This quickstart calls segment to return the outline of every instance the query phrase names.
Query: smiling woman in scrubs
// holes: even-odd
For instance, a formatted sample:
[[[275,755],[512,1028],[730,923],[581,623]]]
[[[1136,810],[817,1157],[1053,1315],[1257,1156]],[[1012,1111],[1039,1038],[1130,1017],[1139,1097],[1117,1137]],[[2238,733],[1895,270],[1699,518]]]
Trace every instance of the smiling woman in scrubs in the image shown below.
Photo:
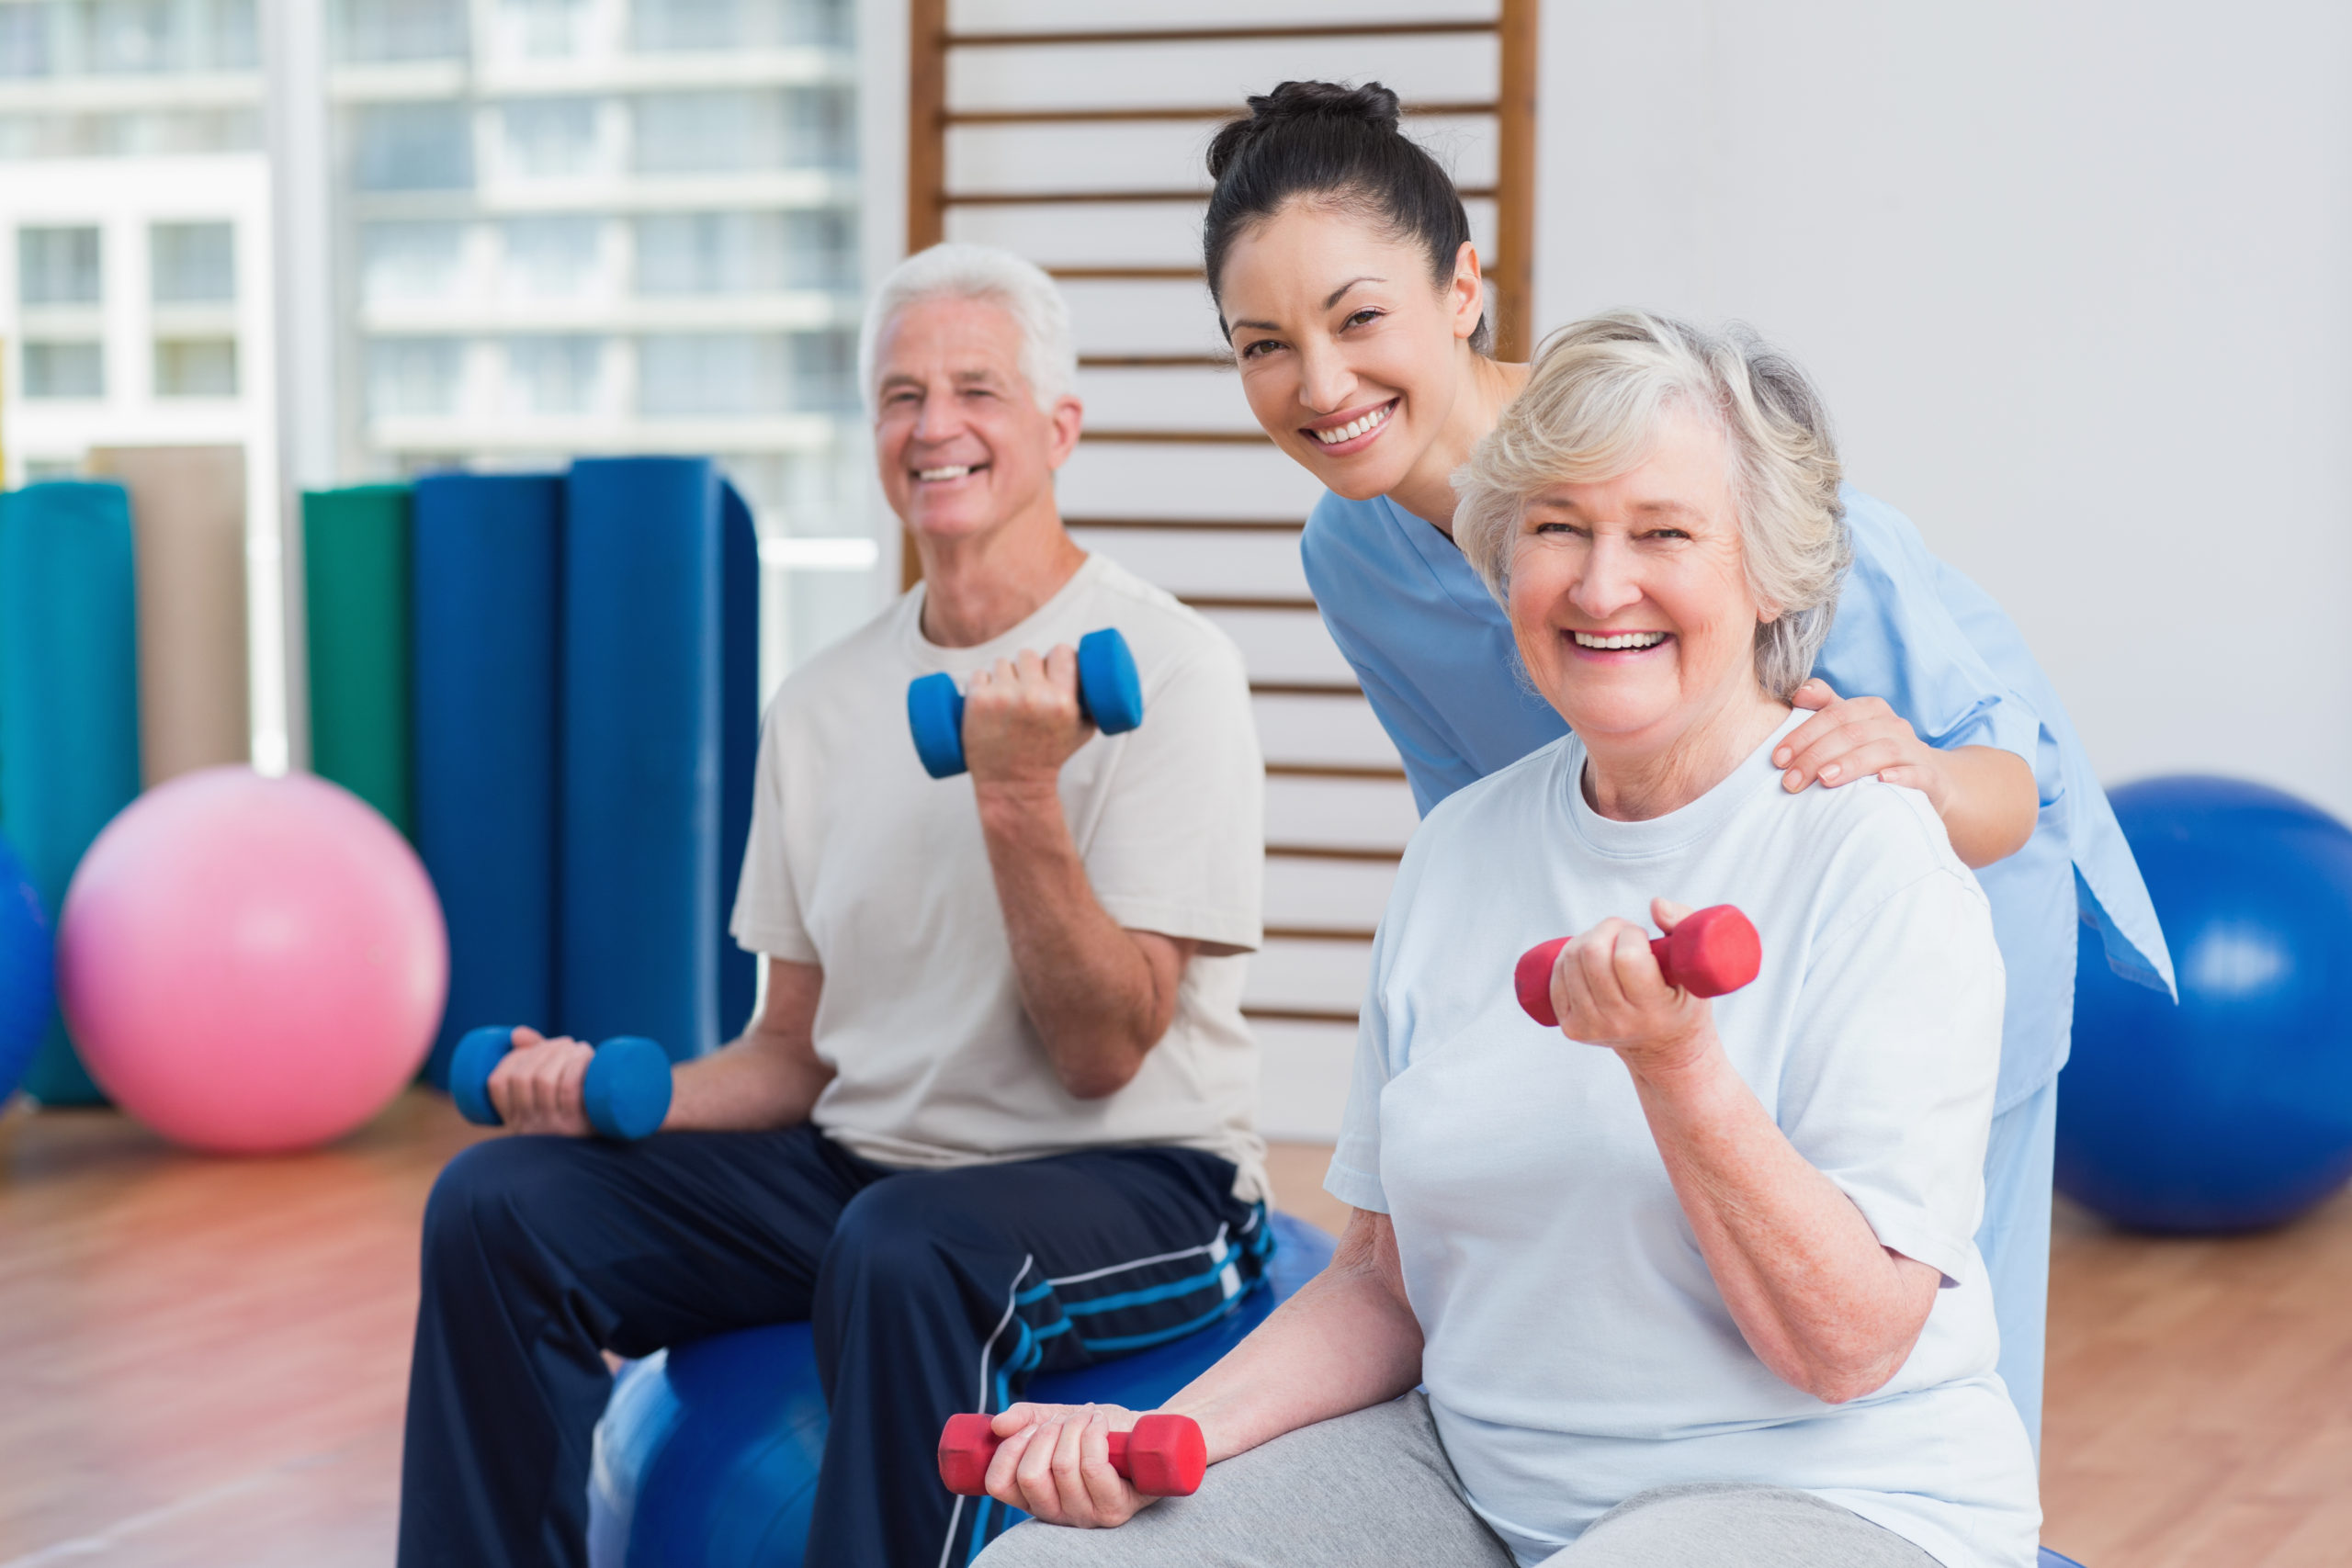
[[[1461,201],[1445,172],[1398,129],[1396,96],[1382,87],[1285,83],[1216,138],[1204,249],[1208,279],[1253,412],[1274,442],[1327,486],[1302,540],[1306,576],[1329,627],[1399,751],[1421,810],[1559,738],[1566,721],[1515,671],[1510,622],[1453,541],[1453,475],[1524,384],[1529,369],[1489,358],[1479,265]],[[1849,485],[1838,493],[1854,555],[1827,637],[1794,705],[1818,710],[1773,750],[1789,791],[1874,776],[1922,791],[1990,898],[2008,984],[1999,1081],[1986,1163],[1987,1207],[1976,1240],[1988,1266],[2001,1332],[2000,1374],[2039,1443],[2056,1077],[2068,1052],[2078,917],[2098,931],[2108,963],[2142,983],[2169,990],[2171,965],[2141,877],[2069,719],[2013,623],[1980,588],[1930,554],[1909,520]]]

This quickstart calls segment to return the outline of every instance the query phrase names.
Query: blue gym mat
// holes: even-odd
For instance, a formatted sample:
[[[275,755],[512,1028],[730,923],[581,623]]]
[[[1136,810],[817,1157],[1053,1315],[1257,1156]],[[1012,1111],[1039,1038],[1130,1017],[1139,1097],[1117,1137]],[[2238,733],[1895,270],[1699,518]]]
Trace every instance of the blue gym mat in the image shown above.
[[[100,829],[138,795],[141,789],[132,536],[127,491],[112,482],[51,481],[0,496],[0,830],[17,847],[54,928],[74,869]],[[73,1050],[60,1016],[52,1011],[46,1036],[22,1083],[27,1091],[48,1105],[103,1103],[104,1100]]]
[[[628,1032],[653,1037],[678,1061],[708,1052],[744,1021],[720,1013],[722,911],[734,888],[726,874],[727,764],[741,751],[738,816],[748,826],[749,758],[756,738],[729,743],[726,698],[741,691],[734,724],[756,723],[748,696],[756,679],[756,631],[728,635],[731,598],[756,613],[756,549],[747,507],[723,504],[721,483],[709,459],[680,457],[582,459],[567,479],[562,600],[561,779],[559,1014],[567,1032],[593,1041]],[[750,666],[737,682],[725,677],[729,653]],[[746,1017],[750,992],[736,981]]]
[[[722,484],[722,671],[718,970],[719,1038],[723,1041],[743,1031],[750,1019],[755,998],[757,960],[726,934],[750,830],[761,718],[758,695],[760,579],[756,530],[748,503],[731,484]]]
[[[558,637],[564,480],[560,475],[447,475],[423,477],[413,488],[413,549],[414,815],[419,851],[441,899],[449,934],[451,963],[447,1009],[425,1073],[435,1085],[447,1089],[449,1056],[466,1029],[489,1022],[557,1028]]]

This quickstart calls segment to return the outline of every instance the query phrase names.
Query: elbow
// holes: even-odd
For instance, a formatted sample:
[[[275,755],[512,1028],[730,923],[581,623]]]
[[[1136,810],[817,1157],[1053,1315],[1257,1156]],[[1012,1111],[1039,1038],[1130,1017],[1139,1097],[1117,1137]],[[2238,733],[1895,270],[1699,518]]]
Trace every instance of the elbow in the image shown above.
[[[1878,1392],[1891,1380],[1899,1363],[1856,1369],[1825,1367],[1811,1369],[1806,1376],[1793,1381],[1802,1391],[1827,1404],[1840,1405]]]
[[[1097,1050],[1083,1060],[1057,1063],[1057,1075],[1066,1093],[1074,1099],[1086,1102],[1106,1099],[1127,1088],[1140,1071],[1146,1052],[1124,1047]]]

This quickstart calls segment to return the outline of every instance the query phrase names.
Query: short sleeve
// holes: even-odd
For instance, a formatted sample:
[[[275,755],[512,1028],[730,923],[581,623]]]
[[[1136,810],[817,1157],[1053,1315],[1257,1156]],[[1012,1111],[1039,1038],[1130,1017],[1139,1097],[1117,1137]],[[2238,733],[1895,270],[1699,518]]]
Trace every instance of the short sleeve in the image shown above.
[[[785,786],[780,754],[786,723],[773,707],[763,728],[755,771],[752,813],[729,929],[739,946],[749,952],[791,962],[814,964],[821,960],[807,931],[790,864],[786,827]]]
[[[1264,776],[1246,675],[1238,652],[1220,639],[1195,649],[1146,688],[1145,723],[1116,740],[1121,750],[1097,817],[1080,848],[1091,886],[1105,911],[1122,927],[1246,950],[1257,949],[1262,938]]]
[[[1983,1206],[1983,1170],[2000,1060],[2005,978],[1985,898],[1973,883],[1955,870],[1936,868],[1827,932],[1807,964],[1792,1053],[1783,1070],[1779,1120],[1794,1147],[1852,1199],[1885,1247],[1939,1269],[1948,1283],[1966,1280]]]

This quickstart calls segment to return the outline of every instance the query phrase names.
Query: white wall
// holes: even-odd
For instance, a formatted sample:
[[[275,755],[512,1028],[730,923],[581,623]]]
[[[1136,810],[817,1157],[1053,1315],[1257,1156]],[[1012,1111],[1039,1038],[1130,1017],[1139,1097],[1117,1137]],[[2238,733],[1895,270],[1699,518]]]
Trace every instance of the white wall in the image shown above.
[[[1871,0],[1558,0],[1543,7],[1538,317],[1548,325],[1621,303],[1750,321],[1798,355],[1826,388],[1853,480],[1913,515],[1938,551],[1985,585],[2022,625],[2110,783],[2165,771],[2216,771],[2272,782],[2352,818],[2352,9],[2337,0],[2256,0],[2225,8],[2171,0],[1985,0],[1957,6],[1889,6]]]

